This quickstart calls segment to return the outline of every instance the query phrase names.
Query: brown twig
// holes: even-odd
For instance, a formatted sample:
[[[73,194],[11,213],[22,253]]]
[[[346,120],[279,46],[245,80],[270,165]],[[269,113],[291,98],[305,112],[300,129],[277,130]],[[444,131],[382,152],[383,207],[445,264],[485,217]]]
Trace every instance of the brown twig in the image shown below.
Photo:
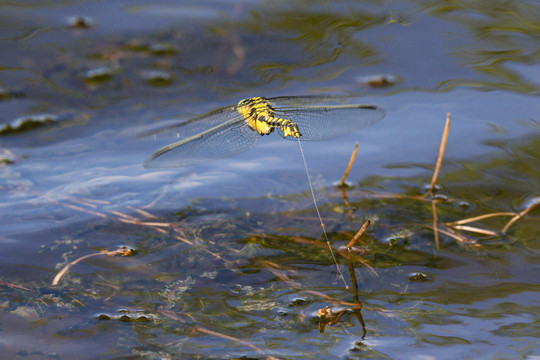
[[[52,284],[53,286],[57,285],[63,276],[71,267],[84,260],[91,257],[96,256],[102,255],[113,256],[119,255],[124,256],[128,256],[133,255],[134,251],[123,246],[117,250],[111,251],[103,250],[100,252],[86,255],[79,258],[73,261],[68,264],[57,274],[53,280]]]
[[[474,232],[480,234],[488,235],[493,236],[497,236],[497,234],[495,231],[489,230],[484,229],[470,226],[460,225],[451,226],[457,230],[461,230],[470,232]]]
[[[445,151],[449,132],[450,126],[450,113],[447,113],[447,116],[444,130],[440,145],[439,154],[434,172],[431,183],[428,193],[432,194],[436,183],[441,166]]]
[[[120,221],[126,220],[127,221],[139,221],[139,219],[131,215],[126,214],[119,211],[109,211],[113,214],[119,217],[120,219]]]
[[[482,215],[470,218],[460,220],[453,222],[446,223],[447,226],[450,226],[461,225],[481,220],[493,217],[502,216],[514,216],[518,214],[511,212],[501,212],[499,213],[495,213]]]
[[[426,199],[425,195],[412,195],[392,193],[388,193],[384,192],[376,193],[364,191],[351,191],[348,193],[358,197],[364,197],[370,199],[393,199],[397,200],[406,199],[424,201],[422,202],[430,201],[430,199]]]
[[[370,220],[368,219],[357,233],[350,241],[346,246],[349,250],[351,249],[363,234],[366,230],[370,224]]]
[[[170,223],[150,222],[145,222],[137,220],[135,220],[120,218],[119,221],[125,223],[153,227],[174,227],[175,225],[174,223]]]
[[[199,332],[202,333],[213,336],[225,339],[241,344],[248,347],[252,349],[256,352],[262,355],[265,355],[267,360],[274,360],[278,359],[272,356],[266,356],[266,354],[263,350],[256,346],[244,340],[228,335],[207,329],[201,326],[195,326],[194,329]]]
[[[352,167],[354,163],[358,152],[358,148],[359,148],[358,142],[356,142],[355,147],[352,154],[351,155],[348,165],[342,178],[339,186],[344,188],[346,180]]]
[[[284,271],[272,268],[266,268],[267,271],[271,272],[271,273],[282,281],[286,282],[288,286],[290,286],[297,289],[301,289],[302,285],[298,282],[296,282],[290,279]]]
[[[474,239],[471,239],[465,236],[465,235],[450,227],[448,227],[445,229],[449,232],[447,233],[453,234],[454,238],[456,239],[463,244],[469,245],[474,244],[472,245],[477,245],[478,243],[478,241]]]
[[[538,206],[540,206],[540,197],[539,197],[536,202],[524,210],[517,214],[503,227],[502,232],[502,233],[506,233],[510,227],[512,225],[518,220],[526,214]]]
[[[147,218],[154,218],[156,217],[152,214],[148,212],[138,208],[132,207],[134,206],[126,206],[130,209],[135,211],[141,215],[146,217]]]
[[[355,256],[354,260],[359,262],[367,268],[375,277],[379,277],[379,275],[373,267],[367,262],[359,256]],[[352,249],[350,250],[348,255],[347,255],[342,252],[338,252],[338,254],[345,258],[352,258]]]
[[[450,228],[447,230],[445,230],[438,228],[437,231],[442,234],[449,236],[462,243],[467,244],[476,243],[476,241],[469,239],[462,235],[458,233],[457,233]],[[433,226],[421,224],[416,224],[419,226],[434,230]]]
[[[353,221],[354,220],[353,209],[348,199],[347,193],[346,192],[346,188],[345,186],[341,186],[341,188],[343,199],[346,205],[349,210],[349,216],[351,221]]]
[[[361,302],[359,300],[358,287],[358,283],[357,278],[352,260],[352,257],[349,257],[348,265],[350,274],[352,280],[353,294],[353,300],[361,306],[362,306]]]
[[[25,287],[20,285],[8,282],[2,281],[0,281],[0,286],[5,286],[13,288],[15,288],[27,291],[31,291],[31,289]]]
[[[354,257],[354,260],[357,261],[367,268],[375,277],[379,277],[379,275],[373,267],[366,261],[361,257],[367,253],[362,251],[364,249],[360,249],[352,247],[346,247],[344,249],[348,250],[347,251],[346,253],[340,250],[344,248],[339,249],[337,253],[341,256],[349,261]],[[362,228],[366,227],[367,229],[367,225],[365,224]]]
[[[67,208],[96,216],[104,218],[107,218],[107,215],[100,212],[95,211],[87,209],[84,208],[79,206],[66,203],[55,199],[48,195],[39,193],[40,192],[33,191],[32,193],[38,197],[45,199],[55,204],[63,206]]]
[[[325,299],[329,302],[339,305],[346,306],[354,307],[359,305],[353,302],[350,302],[339,300],[320,292],[311,290],[304,290],[300,292],[306,293]]]

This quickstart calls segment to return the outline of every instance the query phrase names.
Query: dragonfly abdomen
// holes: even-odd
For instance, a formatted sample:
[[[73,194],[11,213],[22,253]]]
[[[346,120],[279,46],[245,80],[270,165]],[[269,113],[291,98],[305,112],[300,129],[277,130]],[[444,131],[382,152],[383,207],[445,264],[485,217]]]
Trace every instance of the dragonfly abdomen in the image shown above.
[[[297,124],[292,121],[288,119],[285,119],[275,117],[267,121],[275,128],[280,128],[283,132],[285,137],[292,136],[296,137],[294,138],[299,138],[301,135]]]

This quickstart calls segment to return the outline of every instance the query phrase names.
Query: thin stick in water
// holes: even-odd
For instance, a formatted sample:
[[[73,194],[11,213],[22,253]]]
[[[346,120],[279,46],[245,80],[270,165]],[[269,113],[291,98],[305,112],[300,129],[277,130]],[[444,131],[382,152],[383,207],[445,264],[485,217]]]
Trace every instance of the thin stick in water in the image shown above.
[[[346,180],[352,167],[354,163],[358,152],[358,148],[359,148],[358,142],[356,142],[355,147],[352,154],[351,155],[348,165],[339,185],[340,187],[344,187],[345,185]]]
[[[96,256],[104,255],[111,256],[121,255],[122,256],[132,256],[135,252],[131,249],[123,246],[118,249],[113,251],[103,250],[97,253],[94,253],[83,256],[73,261],[68,264],[57,274],[53,280],[52,284],[53,286],[57,285],[63,276],[71,267],[84,260],[91,257]]]
[[[486,214],[469,218],[460,220],[453,222],[446,223],[446,225],[452,227],[456,225],[461,225],[493,217],[504,216],[513,216],[517,215],[516,213],[512,212],[498,212],[500,213],[496,213]]]
[[[504,234],[507,232],[510,227],[511,226],[518,220],[529,212],[533,209],[540,205],[540,197],[536,200],[537,201],[524,210],[517,214],[503,227],[502,232]]]
[[[446,123],[440,145],[439,154],[434,172],[428,193],[433,193],[434,188],[436,183],[441,166],[445,151],[449,132],[450,126],[450,113],[447,113]]]
[[[366,230],[370,224],[370,221],[369,218],[357,233],[350,241],[347,245],[346,247],[349,249],[351,249],[356,243],[360,238]]]

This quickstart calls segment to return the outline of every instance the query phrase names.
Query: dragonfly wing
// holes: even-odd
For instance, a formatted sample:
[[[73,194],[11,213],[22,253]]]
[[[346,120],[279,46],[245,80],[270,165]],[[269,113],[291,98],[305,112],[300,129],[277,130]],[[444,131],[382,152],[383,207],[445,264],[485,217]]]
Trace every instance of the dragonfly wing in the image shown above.
[[[155,127],[140,133],[137,137],[141,139],[149,139],[184,138],[201,132],[206,129],[210,128],[237,118],[241,118],[236,106],[227,106],[210,112],[203,115],[192,118],[185,121],[180,121],[176,120],[170,121],[166,124]]]
[[[243,119],[233,118],[233,119],[195,135],[176,142],[160,149],[146,160],[144,164],[145,168],[163,168],[178,167],[196,164],[218,158],[223,158],[244,152],[255,146],[260,135],[251,129]]]
[[[306,95],[302,96],[282,96],[270,98],[268,100],[272,106],[276,108],[285,109],[293,109],[306,106],[311,107],[318,104],[339,103],[348,102],[352,99],[350,96],[328,95]]]
[[[319,106],[299,107],[294,109],[276,110],[276,116],[290,120],[297,124],[301,135],[300,140],[322,140],[334,138],[345,135],[351,132],[371,125],[383,119],[385,115],[384,111],[374,106],[368,105],[333,105],[329,106]],[[286,137],[281,129],[277,129],[278,133],[286,139],[295,140],[295,138],[291,136]]]

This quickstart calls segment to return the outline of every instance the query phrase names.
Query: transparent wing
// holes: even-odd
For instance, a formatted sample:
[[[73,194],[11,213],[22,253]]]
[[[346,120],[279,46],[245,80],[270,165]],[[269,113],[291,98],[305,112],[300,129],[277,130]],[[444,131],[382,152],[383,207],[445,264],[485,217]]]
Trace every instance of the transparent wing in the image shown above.
[[[274,97],[268,99],[272,105],[277,108],[286,109],[292,109],[300,107],[306,107],[313,106],[316,104],[341,103],[350,101],[353,98],[349,96],[315,95],[308,95],[306,96],[294,96]]]
[[[256,131],[251,130],[245,121],[241,118],[235,118],[195,135],[166,146],[162,148],[148,158],[143,165],[147,168],[163,168],[187,166],[219,158],[224,158],[229,156],[247,151],[256,145],[260,136]]]
[[[241,118],[240,114],[236,111],[237,106],[227,106],[193,118],[183,121],[173,120],[163,125],[159,125],[143,132],[140,133],[136,136],[141,139],[150,138],[160,139],[169,138],[182,138],[196,134],[210,128],[237,118]]]
[[[374,106],[368,105],[331,105],[329,106],[312,106],[292,108],[289,109],[279,108],[275,111],[276,116],[293,121],[297,124],[301,135],[300,140],[322,140],[329,139],[345,135],[351,132],[371,125],[383,119],[385,115],[384,111]],[[296,140],[291,136],[285,137],[282,129],[277,129],[278,133],[283,137],[290,140]]]

